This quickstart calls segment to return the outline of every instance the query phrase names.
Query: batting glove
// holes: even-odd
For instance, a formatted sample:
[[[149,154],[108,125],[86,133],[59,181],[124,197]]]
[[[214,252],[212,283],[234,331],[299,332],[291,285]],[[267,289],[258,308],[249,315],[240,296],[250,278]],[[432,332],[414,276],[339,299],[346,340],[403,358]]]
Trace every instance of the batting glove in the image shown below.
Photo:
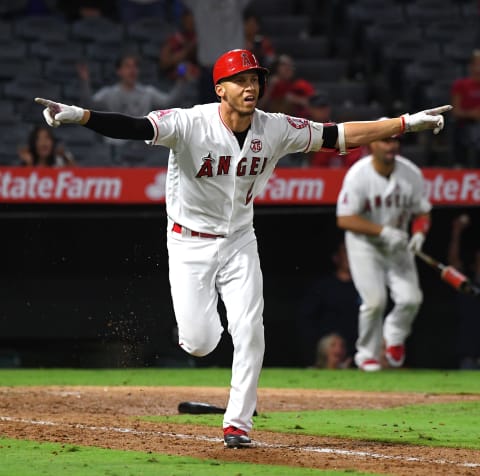
[[[55,128],[63,124],[71,123],[76,124],[83,124],[87,121],[84,119],[86,111],[82,108],[76,106],[64,104],[41,98],[35,98],[35,102],[44,106],[43,114],[46,121],[50,126]]]
[[[434,134],[438,134],[444,127],[444,118],[441,114],[452,109],[452,105],[445,105],[443,106],[423,111],[413,114],[405,114],[401,116],[404,122],[404,132],[415,132],[432,129]]]
[[[417,232],[412,235],[412,236],[408,244],[408,249],[414,253],[421,251],[423,244],[425,240],[425,236],[422,232]]]
[[[379,236],[382,241],[386,247],[390,252],[394,252],[400,249],[406,249],[408,242],[408,235],[405,231],[389,226],[384,226]]]

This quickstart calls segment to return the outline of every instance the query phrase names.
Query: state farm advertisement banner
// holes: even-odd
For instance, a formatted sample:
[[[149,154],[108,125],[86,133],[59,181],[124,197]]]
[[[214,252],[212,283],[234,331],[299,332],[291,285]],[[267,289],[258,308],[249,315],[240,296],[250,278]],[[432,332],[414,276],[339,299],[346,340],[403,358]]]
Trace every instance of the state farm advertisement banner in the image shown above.
[[[20,168],[0,167],[0,203],[64,203],[103,204],[148,204],[165,202],[166,168]],[[264,191],[256,199],[254,203],[276,205],[331,205],[335,204],[346,169],[324,169],[320,168],[300,169],[278,168],[270,179]],[[450,205],[473,206],[480,205],[480,170],[423,169],[428,194],[433,205]]]

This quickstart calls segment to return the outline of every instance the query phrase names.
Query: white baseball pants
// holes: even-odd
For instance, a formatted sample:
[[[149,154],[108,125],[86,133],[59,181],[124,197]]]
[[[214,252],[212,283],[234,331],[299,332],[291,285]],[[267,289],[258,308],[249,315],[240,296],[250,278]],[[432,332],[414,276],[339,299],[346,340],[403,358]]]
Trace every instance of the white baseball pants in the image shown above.
[[[223,427],[234,426],[248,432],[253,426],[252,418],[257,402],[257,387],[264,356],[263,297],[263,280],[261,271],[256,239],[253,229],[245,230],[228,237],[220,238],[191,237],[189,231],[184,229],[181,234],[173,231],[170,219],[167,234],[167,243],[169,258],[169,274],[173,304],[179,333],[179,345],[187,352],[195,356],[205,356],[215,349],[220,340],[223,330],[217,309],[218,297],[220,296],[226,308],[228,327],[234,345],[230,395],[224,418]]]
[[[422,293],[419,287],[418,277],[413,254],[409,250],[404,250],[391,254],[385,253],[372,244],[347,233],[346,238],[347,253],[353,281],[362,301],[359,311],[359,335],[356,345],[355,363],[359,366],[364,361],[370,359],[381,360],[383,339],[386,346],[398,345],[403,344],[410,333],[412,324],[417,314],[422,301]],[[387,303],[387,287],[394,304],[390,313],[383,319]]]

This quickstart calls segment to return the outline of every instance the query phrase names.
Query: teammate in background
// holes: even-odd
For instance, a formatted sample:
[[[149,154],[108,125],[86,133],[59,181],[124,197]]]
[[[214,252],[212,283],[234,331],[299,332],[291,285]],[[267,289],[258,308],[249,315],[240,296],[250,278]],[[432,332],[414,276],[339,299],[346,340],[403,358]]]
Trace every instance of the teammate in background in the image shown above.
[[[455,310],[458,318],[457,341],[457,355],[459,359],[459,368],[464,369],[480,369],[480,322],[479,318],[480,314],[480,301],[471,296],[460,293],[455,293]],[[472,281],[480,284],[480,247],[477,240],[470,238],[470,244],[465,243],[466,240],[464,234],[465,230],[471,226],[471,220],[468,214],[462,214],[454,219],[452,224],[451,237],[448,249],[448,264],[465,273]],[[459,250],[468,250],[463,253]]]
[[[19,148],[18,155],[22,166],[62,167],[71,166],[75,165],[73,154],[61,145],[53,134],[52,129],[46,126],[40,125],[34,127],[30,133],[28,138],[28,142],[26,146]]]
[[[391,367],[401,367],[405,359],[405,342],[422,301],[415,261],[414,252],[420,250],[430,226],[430,215],[431,205],[425,196],[423,176],[419,168],[407,159],[399,155],[399,138],[397,134],[382,140],[375,140],[370,144],[371,154],[359,160],[347,171],[337,203],[337,225],[346,231],[346,245],[352,278],[361,298],[355,359],[356,366],[365,371],[376,371],[381,369],[383,346],[385,349],[385,359]],[[394,303],[391,312],[383,319],[387,303],[387,287]],[[407,228],[412,218],[412,237],[408,240]],[[376,121],[381,123],[388,119]]]
[[[353,122],[326,127],[322,124],[278,114],[269,114],[255,108],[264,90],[268,71],[260,65],[254,55],[246,50],[232,50],[221,55],[213,67],[213,81],[219,102],[198,105],[190,109],[156,110],[143,117],[93,111],[40,98],[35,101],[45,106],[44,116],[48,124],[55,127],[65,123],[80,124],[101,134],[117,138],[143,140],[152,145],[162,145],[171,148],[166,183],[167,236],[170,286],[179,335],[179,344],[186,352],[199,357],[211,353],[220,341],[223,330],[217,309],[219,296],[225,305],[229,331],[233,344],[233,357],[230,396],[223,422],[224,442],[227,447],[248,446],[251,442],[248,434],[253,424],[252,418],[257,402],[257,386],[264,356],[263,299],[262,275],[253,223],[253,201],[265,186],[280,158],[286,154],[338,146],[341,150],[406,131],[433,129],[437,134],[444,126],[443,113],[451,108],[447,106],[383,121],[371,122]]]

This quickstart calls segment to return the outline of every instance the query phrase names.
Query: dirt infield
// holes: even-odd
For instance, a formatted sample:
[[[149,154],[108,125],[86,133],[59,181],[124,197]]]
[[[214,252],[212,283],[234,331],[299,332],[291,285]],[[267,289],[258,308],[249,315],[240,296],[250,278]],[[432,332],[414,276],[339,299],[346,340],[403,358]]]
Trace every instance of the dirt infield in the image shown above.
[[[256,447],[242,450],[223,449],[221,429],[196,426],[146,422],[134,418],[143,415],[176,415],[178,402],[186,400],[206,401],[219,406],[225,406],[228,395],[227,389],[220,388],[154,387],[0,387],[0,434],[8,437],[110,448],[155,452],[219,460],[297,466],[326,469],[353,469],[393,475],[480,475],[480,451],[448,448],[433,448],[339,438],[315,437],[257,431],[251,433]],[[480,400],[480,395],[443,395],[408,393],[389,394],[385,393],[309,390],[305,391],[260,389],[258,412],[353,408],[383,408],[407,404],[429,403]]]

